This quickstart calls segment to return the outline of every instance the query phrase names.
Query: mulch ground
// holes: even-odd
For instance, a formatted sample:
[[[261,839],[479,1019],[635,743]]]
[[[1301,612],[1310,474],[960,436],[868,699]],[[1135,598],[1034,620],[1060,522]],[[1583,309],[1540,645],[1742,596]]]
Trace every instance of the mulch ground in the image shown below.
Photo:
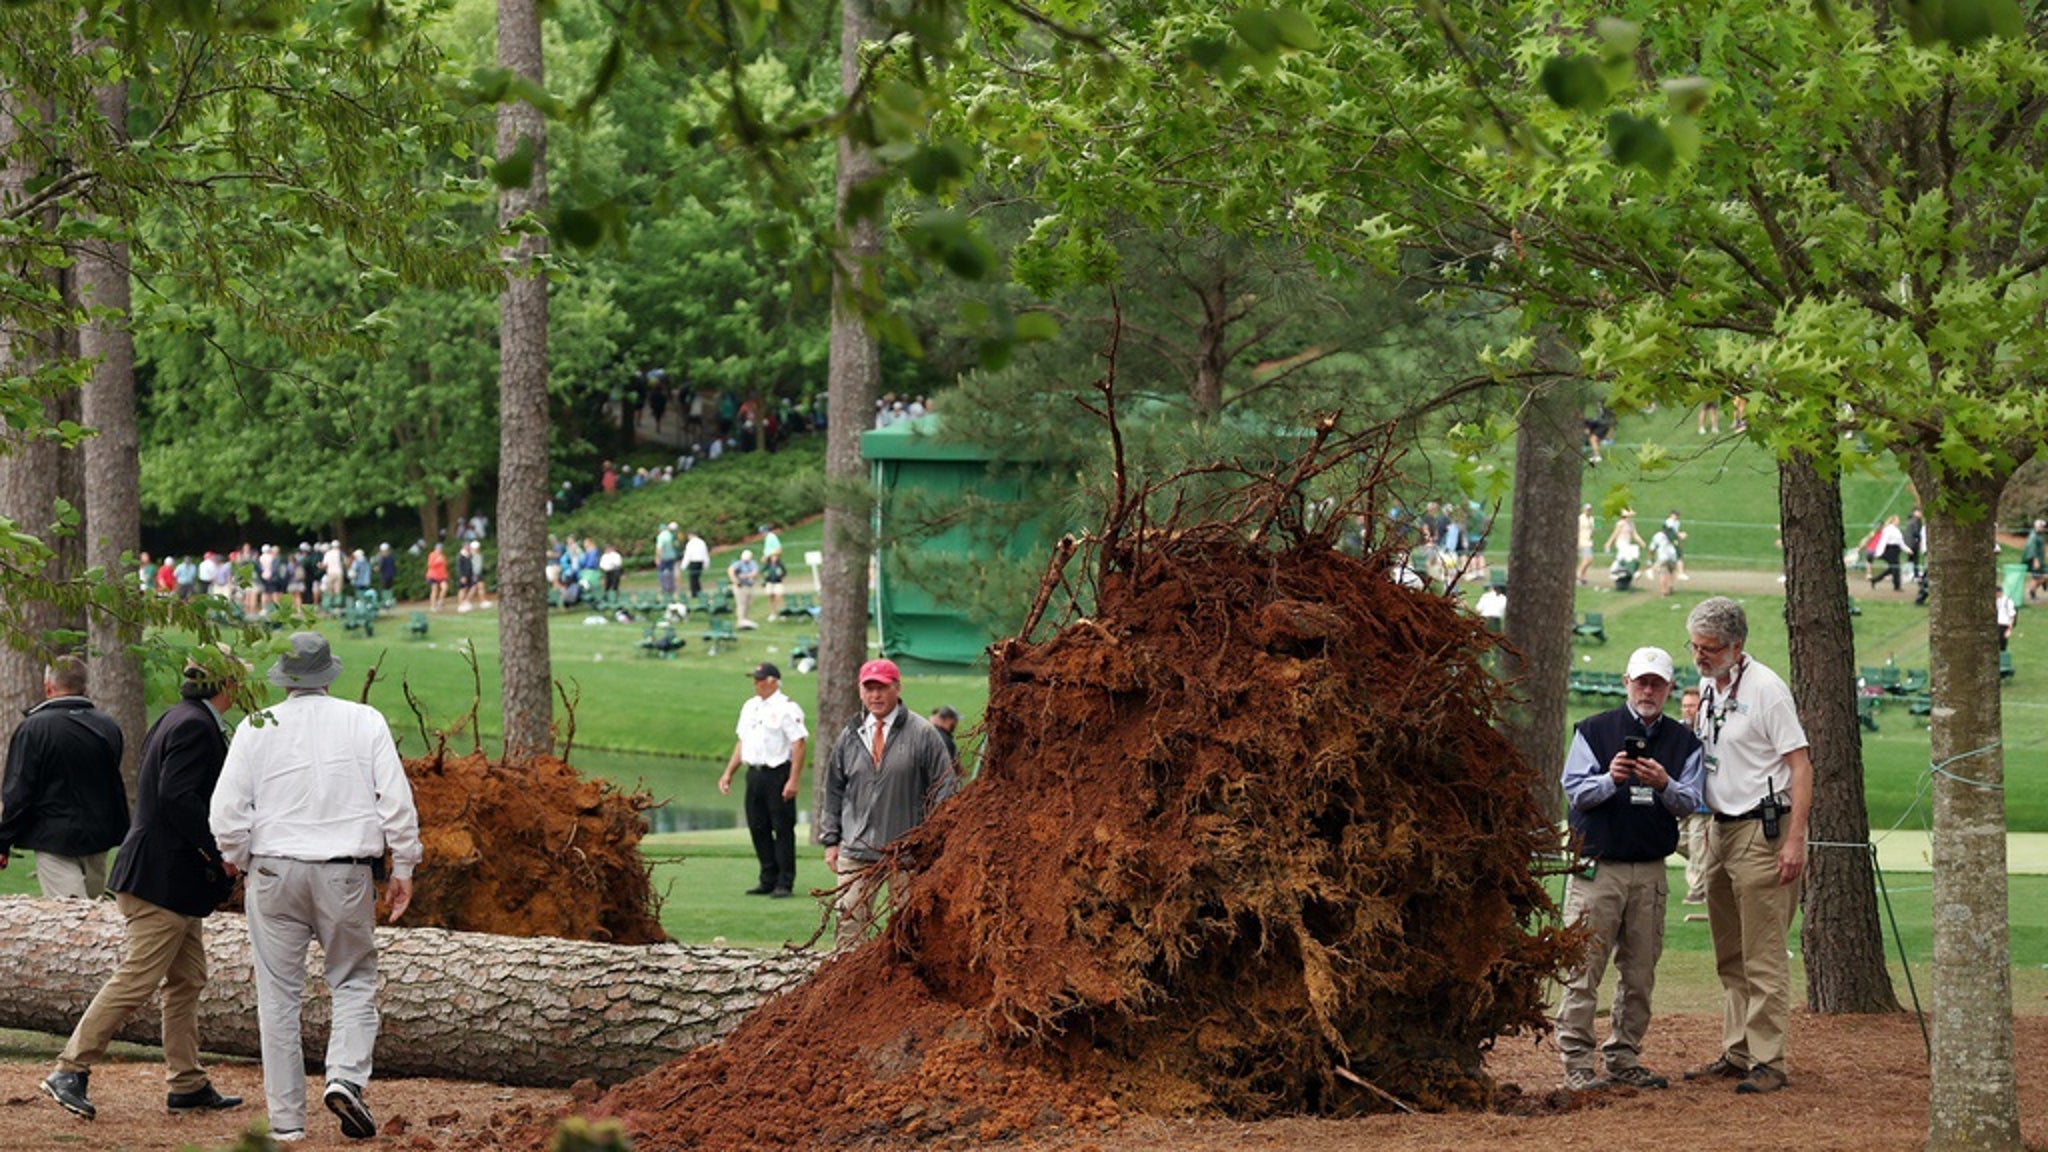
[[[1927,1069],[1919,1031],[1909,1017],[1814,1017],[1801,1013],[1794,1022],[1791,1089],[1771,1097],[1736,1097],[1725,1084],[1684,1084],[1674,1073],[1714,1055],[1719,1019],[1703,1015],[1659,1017],[1653,1025],[1646,1060],[1674,1076],[1671,1089],[1649,1093],[1618,1089],[1569,1099],[1557,1091],[1559,1064],[1548,1043],[1509,1040],[1488,1058],[1488,1070],[1503,1084],[1503,1112],[1411,1116],[1383,1115],[1343,1120],[1284,1118],[1255,1122],[1125,1117],[1106,1130],[1078,1131],[1013,1147],[1022,1152],[1149,1152],[1164,1148],[1194,1151],[1332,1152],[1367,1148],[1387,1152],[1451,1152],[1519,1148],[1596,1152],[1641,1146],[1706,1147],[1726,1142],[1804,1150],[1908,1150],[1923,1146],[1927,1108]],[[112,1063],[95,1070],[91,1089],[101,1117],[90,1124],[65,1115],[36,1089],[47,1063],[0,1063],[0,1149],[71,1147],[84,1152],[228,1147],[261,1111],[260,1070],[249,1062],[219,1065],[213,1075],[221,1089],[251,1097],[253,1103],[221,1115],[169,1117],[164,1113],[162,1070],[154,1063]],[[480,1147],[545,1147],[542,1139],[510,1144],[509,1137],[569,1103],[569,1093],[436,1080],[379,1080],[372,1085],[371,1103],[385,1129],[377,1147],[453,1152]],[[2033,1147],[2048,1143],[2048,1017],[2022,1017],[2016,1024],[2024,1136]],[[340,1137],[330,1116],[317,1113],[303,1148],[365,1147]],[[901,1142],[857,1141],[849,1147],[879,1150],[906,1147]]]

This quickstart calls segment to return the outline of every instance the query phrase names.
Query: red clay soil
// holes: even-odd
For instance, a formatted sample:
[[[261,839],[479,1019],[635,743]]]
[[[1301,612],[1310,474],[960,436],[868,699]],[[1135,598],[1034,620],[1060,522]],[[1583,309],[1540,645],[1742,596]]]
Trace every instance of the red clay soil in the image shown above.
[[[893,852],[910,877],[884,935],[760,1011],[726,1040],[614,1090],[589,1111],[626,1120],[640,1149],[798,1148],[903,1141],[968,1145],[1006,1138],[1092,1131],[1116,1117],[1350,1115],[1388,1110],[1396,1098],[1424,1110],[1488,1107],[1496,1096],[1482,1058],[1496,1037],[1543,1028],[1545,983],[1567,963],[1572,941],[1556,929],[1529,863],[1552,839],[1523,770],[1498,731],[1501,691],[1483,663],[1492,641],[1474,617],[1387,580],[1384,556],[1351,560],[1312,538],[1280,546],[1249,544],[1243,531],[1212,525],[1112,547],[1097,582],[1096,613],[1035,644],[1012,640],[993,657],[983,773]]]
[[[620,792],[607,782],[585,778],[565,762],[548,755],[526,763],[505,763],[477,754],[454,756],[438,753],[405,762],[420,817],[424,857],[415,877],[415,894],[404,924],[516,936],[547,936],[625,944],[660,943],[667,939],[658,920],[659,902],[637,845],[648,829],[643,813],[652,803],[646,795]]]

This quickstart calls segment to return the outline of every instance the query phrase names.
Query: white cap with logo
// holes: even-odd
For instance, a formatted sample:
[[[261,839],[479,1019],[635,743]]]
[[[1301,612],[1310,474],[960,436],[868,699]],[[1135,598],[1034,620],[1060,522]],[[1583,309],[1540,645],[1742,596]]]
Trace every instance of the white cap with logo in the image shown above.
[[[1664,650],[1656,647],[1644,647],[1638,649],[1631,655],[1626,668],[1625,678],[1632,681],[1646,675],[1656,675],[1668,684],[1673,682],[1675,678],[1673,658]]]

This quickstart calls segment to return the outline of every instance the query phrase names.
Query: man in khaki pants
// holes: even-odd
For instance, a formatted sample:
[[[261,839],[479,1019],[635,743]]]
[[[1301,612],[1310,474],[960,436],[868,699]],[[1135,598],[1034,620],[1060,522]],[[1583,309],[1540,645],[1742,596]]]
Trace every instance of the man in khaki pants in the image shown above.
[[[1799,898],[1798,882],[1804,870],[1812,772],[1807,739],[1783,678],[1746,655],[1747,619],[1739,604],[1723,596],[1701,602],[1687,618],[1691,652],[1702,677],[1702,699],[1696,727],[1705,748],[1705,799],[1714,816],[1707,843],[1705,879],[1708,912],[1718,973],[1725,992],[1723,1051],[1714,1061],[1686,1073],[1686,1079],[1735,1079],[1738,1093],[1771,1093],[1786,1086],[1785,1056],[1791,1009],[1787,938]]]
[[[227,670],[188,663],[180,688],[181,699],[164,712],[147,736],[140,763],[136,816],[116,859],[111,882],[125,925],[125,950],[119,966],[88,1007],[41,1090],[73,1114],[89,1120],[97,1114],[87,1094],[90,1069],[104,1057],[115,1030],[162,985],[162,1037],[168,1084],[167,1107],[171,1112],[208,1111],[236,1107],[242,1099],[218,1093],[199,1061],[197,1007],[208,977],[203,924],[231,887],[207,823],[207,806],[228,750],[221,719],[234,694],[241,663],[227,656]]]
[[[1656,965],[1661,954],[1668,891],[1664,863],[1678,845],[1680,819],[1698,807],[1702,760],[1700,741],[1687,726],[1662,714],[1674,680],[1673,660],[1664,650],[1648,646],[1633,653],[1626,667],[1627,704],[1587,718],[1577,725],[1562,775],[1573,841],[1582,865],[1568,880],[1564,919],[1587,932],[1586,954],[1564,983],[1555,1022],[1567,1090],[1582,1091],[1615,1083],[1637,1088],[1664,1088],[1668,1081],[1641,1062],[1642,1047],[1650,1020]],[[1610,956],[1618,969],[1609,1038],[1599,1050],[1608,1074],[1604,1079],[1595,1071],[1595,1018],[1603,975]]]

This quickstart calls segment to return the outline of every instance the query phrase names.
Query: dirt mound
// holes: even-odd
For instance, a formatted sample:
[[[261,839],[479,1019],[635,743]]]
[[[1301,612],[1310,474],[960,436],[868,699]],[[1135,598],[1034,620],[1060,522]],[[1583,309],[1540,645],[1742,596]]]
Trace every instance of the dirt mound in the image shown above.
[[[404,924],[516,936],[547,936],[628,944],[660,943],[667,939],[658,920],[659,902],[637,845],[648,829],[643,813],[652,803],[645,794],[621,792],[606,782],[583,778],[573,767],[552,756],[518,764],[495,761],[477,753],[455,756],[442,752],[405,761],[420,818],[424,858],[416,873],[414,898]]]
[[[1542,924],[1550,907],[1529,862],[1552,838],[1533,800],[1533,779],[1495,728],[1505,696],[1482,662],[1492,642],[1478,621],[1443,599],[1390,582],[1384,554],[1351,560],[1313,536],[1278,546],[1249,542],[1243,530],[1218,524],[1111,546],[1101,561],[1094,612],[1038,644],[1011,641],[994,656],[981,777],[892,850],[912,875],[883,936],[764,1008],[725,1041],[613,1091],[595,1111],[627,1118],[645,1148],[797,1147],[889,1135],[971,1141],[1105,1120],[1117,1113],[1342,1114],[1388,1110],[1394,1096],[1425,1109],[1485,1106],[1494,1094],[1481,1062],[1495,1036],[1543,1027],[1543,984],[1570,961],[1572,941]]]

